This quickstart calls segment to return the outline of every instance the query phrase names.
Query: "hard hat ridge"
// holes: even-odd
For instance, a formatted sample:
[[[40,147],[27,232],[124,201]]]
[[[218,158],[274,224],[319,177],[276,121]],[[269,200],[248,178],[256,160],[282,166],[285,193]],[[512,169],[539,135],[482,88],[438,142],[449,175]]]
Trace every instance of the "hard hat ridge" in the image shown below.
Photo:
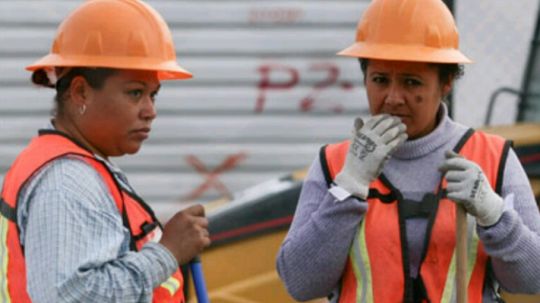
[[[49,54],[26,68],[32,72],[41,69],[50,69],[56,67],[98,67],[124,69],[136,69],[157,71],[160,80],[192,78],[192,74],[178,65],[172,36],[167,25],[158,12],[144,2],[137,0],[93,0],[87,1],[70,14],[59,26]]]
[[[410,61],[442,63],[467,63],[472,62],[459,51],[459,35],[452,14],[441,0],[373,0],[364,13],[357,26],[356,42],[352,45],[338,53],[340,55],[372,59]]]

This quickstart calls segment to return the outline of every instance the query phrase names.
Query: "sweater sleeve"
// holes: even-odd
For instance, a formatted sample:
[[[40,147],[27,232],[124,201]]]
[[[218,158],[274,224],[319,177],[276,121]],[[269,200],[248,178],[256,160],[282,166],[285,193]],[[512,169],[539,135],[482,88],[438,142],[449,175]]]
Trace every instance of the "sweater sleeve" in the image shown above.
[[[337,285],[345,266],[350,246],[354,235],[363,216],[367,209],[367,203],[353,198],[349,198],[338,203],[329,192],[322,170],[320,160],[316,159],[313,163],[304,182],[292,224],[277,256],[277,270],[289,293],[297,300],[303,301],[328,296]]]
[[[502,191],[501,193],[505,203],[505,209],[501,218],[497,224],[488,228],[478,227],[478,233],[488,255],[490,255],[496,279],[506,291],[517,293],[540,293],[540,214],[527,177],[514,151],[510,150],[505,167]]]

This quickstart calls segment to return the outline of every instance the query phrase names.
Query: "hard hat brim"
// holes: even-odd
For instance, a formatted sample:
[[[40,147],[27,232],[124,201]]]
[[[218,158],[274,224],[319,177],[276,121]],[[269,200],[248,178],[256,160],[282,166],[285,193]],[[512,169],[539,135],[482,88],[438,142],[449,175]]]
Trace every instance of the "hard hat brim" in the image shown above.
[[[89,56],[60,56],[53,53],[43,57],[34,63],[25,68],[29,71],[34,71],[45,68],[58,67],[96,67],[131,70],[143,70],[156,71],[160,80],[175,80],[189,79],[193,77],[192,73],[182,67],[175,61],[167,61],[155,60],[145,57],[111,57]]]
[[[434,48],[421,45],[374,44],[362,42],[357,42],[337,53],[339,56],[344,56],[371,59],[401,61],[408,61],[434,63],[456,63],[460,64],[469,63],[473,62],[458,50],[450,48]]]

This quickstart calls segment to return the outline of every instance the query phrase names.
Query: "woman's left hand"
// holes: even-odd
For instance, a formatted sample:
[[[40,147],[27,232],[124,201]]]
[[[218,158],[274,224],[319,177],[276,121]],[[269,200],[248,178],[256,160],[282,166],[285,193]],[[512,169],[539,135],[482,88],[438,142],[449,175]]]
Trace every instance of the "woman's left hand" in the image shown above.
[[[485,227],[493,225],[498,222],[503,212],[503,199],[493,191],[490,184],[482,170],[477,164],[452,151],[447,151],[445,160],[439,168],[441,172],[446,173],[447,187],[447,197],[453,201],[461,204],[466,208],[467,212],[476,217],[478,224]]]

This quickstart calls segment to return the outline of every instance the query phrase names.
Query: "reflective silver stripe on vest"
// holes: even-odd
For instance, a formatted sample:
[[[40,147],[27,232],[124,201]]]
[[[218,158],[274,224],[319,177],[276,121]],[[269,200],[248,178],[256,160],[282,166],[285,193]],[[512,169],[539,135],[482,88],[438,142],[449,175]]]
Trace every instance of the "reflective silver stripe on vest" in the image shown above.
[[[8,288],[7,273],[7,267],[9,259],[9,254],[7,246],[8,246],[7,241],[8,241],[7,236],[9,226],[8,221],[4,216],[0,216],[0,242],[1,240],[0,249],[0,261],[2,262],[0,266],[0,302],[11,302]]]
[[[171,296],[174,296],[180,287],[180,281],[177,281],[179,280],[172,276],[171,276],[164,282],[160,285],[160,286],[164,288],[169,292]]]
[[[351,247],[350,255],[352,258],[351,262],[357,283],[356,298],[357,303],[373,303],[373,292],[371,270],[365,236],[365,217],[354,239],[353,244]]]

